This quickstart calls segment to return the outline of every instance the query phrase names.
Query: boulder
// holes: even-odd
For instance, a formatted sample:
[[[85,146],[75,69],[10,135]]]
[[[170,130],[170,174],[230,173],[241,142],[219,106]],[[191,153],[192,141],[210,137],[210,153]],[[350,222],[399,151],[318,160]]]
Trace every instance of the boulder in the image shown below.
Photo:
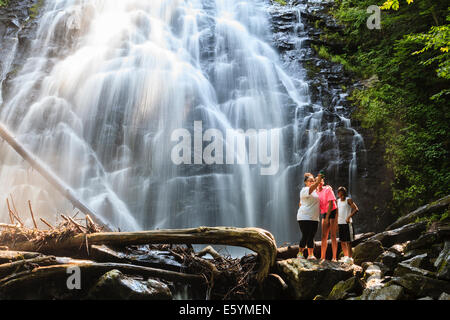
[[[118,270],[111,270],[103,275],[91,289],[88,295],[89,299],[114,300],[153,300],[172,299],[172,295],[170,290],[167,285],[162,282],[152,279],[147,280],[147,281],[135,279],[125,275]]]
[[[296,299],[313,299],[316,295],[328,296],[335,284],[340,281],[349,279],[353,276],[362,274],[362,270],[359,266],[337,263],[326,261],[299,259],[295,258],[285,260],[277,261],[275,267],[278,273],[284,280],[288,286],[291,296]]]
[[[436,260],[434,264],[436,268],[437,272],[437,277],[441,279],[450,280],[450,242],[446,241],[443,249]]]
[[[405,253],[405,249],[409,241],[406,242],[401,244],[395,244],[388,249],[388,251],[390,251],[397,254],[397,255],[401,256]]]
[[[391,284],[371,289],[368,288],[364,290],[360,300],[400,300],[404,298],[404,288],[398,285]]]
[[[358,296],[362,294],[363,289],[364,285],[361,280],[357,277],[352,277],[348,279],[347,280],[338,282],[333,288],[331,292],[328,297],[328,299],[333,300],[341,300],[345,299],[349,297],[353,294]]]
[[[439,296],[438,300],[450,300],[450,294],[449,294],[445,292],[444,292]]]
[[[423,253],[425,254],[418,255],[411,258],[403,261],[404,264],[407,264],[413,267],[420,268],[424,268],[427,264],[427,259],[428,255],[427,253]]]
[[[396,229],[392,230],[385,231],[377,234],[367,240],[367,241],[372,240],[377,240],[381,242],[384,247],[390,247],[396,244],[403,243],[410,240],[414,240],[418,238],[426,229],[426,222],[421,222],[417,223],[412,223]]]
[[[354,264],[360,265],[364,262],[373,262],[384,250],[381,242],[377,240],[366,240],[355,247],[353,253]]]
[[[425,254],[418,255],[399,263],[396,267],[394,273],[395,276],[401,276],[409,273],[421,275],[431,277],[435,277],[435,273],[431,271],[432,266],[428,260],[428,253],[423,253]]]
[[[436,299],[440,296],[442,292],[450,292],[450,282],[431,278],[423,275],[409,273],[400,277],[396,277],[391,280],[390,283],[399,285],[405,288],[410,295],[417,297],[421,297],[430,296]]]
[[[388,226],[386,230],[392,230],[413,222],[418,218],[431,215],[433,213],[441,211],[446,209],[450,204],[450,195],[448,195],[432,203],[425,205],[406,215],[400,218],[395,222],[389,226]]]
[[[366,262],[362,264],[362,266],[364,273],[363,279],[367,282],[371,279],[380,279],[384,277],[389,271],[387,267],[380,263],[376,262],[374,263],[370,262]]]
[[[394,272],[394,276],[398,277],[402,276],[406,274],[415,274],[430,277],[435,277],[435,273],[432,272],[418,267],[415,267],[409,264],[402,262],[403,263],[399,263]]]
[[[424,249],[428,249],[434,245],[435,244],[442,242],[443,240],[444,235],[442,231],[438,231],[434,232],[428,232],[422,235],[417,239],[412,241],[406,246],[405,251],[417,250]]]
[[[377,257],[376,262],[379,262],[386,266],[389,270],[389,271],[393,271],[395,268],[397,264],[401,259],[401,256],[396,253],[392,251],[385,251]]]

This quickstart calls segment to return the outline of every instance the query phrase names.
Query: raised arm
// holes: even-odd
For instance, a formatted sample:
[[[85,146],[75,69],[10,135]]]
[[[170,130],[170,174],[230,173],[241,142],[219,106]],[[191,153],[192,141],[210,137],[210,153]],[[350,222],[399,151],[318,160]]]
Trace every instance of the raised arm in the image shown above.
[[[323,178],[323,176],[319,173],[314,184],[309,187],[309,194],[310,194],[318,187],[320,183]]]

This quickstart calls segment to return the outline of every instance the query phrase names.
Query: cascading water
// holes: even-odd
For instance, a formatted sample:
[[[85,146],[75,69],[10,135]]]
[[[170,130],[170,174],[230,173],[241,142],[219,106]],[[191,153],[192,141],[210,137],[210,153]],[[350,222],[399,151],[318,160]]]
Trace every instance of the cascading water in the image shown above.
[[[10,82],[1,110],[1,121],[15,133],[17,138],[39,157],[92,208],[113,225],[125,229],[192,227],[202,225],[257,226],[272,231],[279,242],[296,240],[298,232],[295,219],[298,190],[296,186],[302,183],[303,172],[318,170],[317,155],[323,152],[322,141],[329,136],[334,144],[336,122],[324,123],[322,106],[311,103],[303,67],[297,64],[293,73],[271,46],[272,35],[268,12],[269,2],[262,0],[47,0],[43,9],[37,34],[28,52],[26,63]],[[239,164],[196,164],[199,155],[192,152],[193,164],[176,165],[171,158],[174,144],[172,133],[181,127],[195,134],[194,121],[202,121],[201,133],[210,128],[243,136],[241,131],[267,129],[269,134],[279,134],[279,158],[277,171],[270,175],[261,175],[262,164],[249,162],[249,140],[244,154],[232,154],[233,160],[246,160]],[[56,212],[71,211],[69,203],[61,197],[36,173],[32,170],[4,143],[0,148],[0,193],[5,199],[10,193],[16,199],[32,200],[34,210],[43,216],[56,218]],[[293,35],[300,55],[304,36],[299,14]],[[331,148],[327,155],[331,164],[338,162],[339,154]],[[25,201],[16,201],[19,211],[25,211]],[[361,142],[355,142],[355,157]]]

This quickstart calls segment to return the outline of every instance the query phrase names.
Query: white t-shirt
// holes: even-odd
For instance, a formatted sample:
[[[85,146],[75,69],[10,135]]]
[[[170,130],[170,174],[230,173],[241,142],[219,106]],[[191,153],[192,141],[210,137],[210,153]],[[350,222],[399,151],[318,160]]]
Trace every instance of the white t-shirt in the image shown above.
[[[309,195],[309,187],[304,187],[300,192],[300,199],[301,205],[298,210],[297,215],[297,221],[304,220],[319,221],[320,212],[319,201],[319,196],[315,190]]]
[[[349,200],[348,196],[344,201],[341,201],[340,197],[337,201],[338,207],[338,224],[347,224],[346,220],[347,218],[351,213],[352,209],[350,205],[348,203],[348,198]],[[350,218],[350,222],[352,223],[352,218]]]

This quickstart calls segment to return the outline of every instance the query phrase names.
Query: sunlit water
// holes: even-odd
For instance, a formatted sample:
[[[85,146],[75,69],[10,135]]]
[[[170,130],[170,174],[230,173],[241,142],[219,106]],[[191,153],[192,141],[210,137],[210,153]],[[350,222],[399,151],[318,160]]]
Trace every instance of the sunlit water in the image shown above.
[[[36,38],[32,44],[28,58],[11,83],[10,92],[1,109],[1,119],[31,151],[37,155],[95,211],[111,224],[124,230],[159,228],[193,227],[201,225],[254,226],[266,228],[274,234],[279,242],[297,240],[295,204],[298,200],[298,186],[305,171],[316,170],[317,155],[322,135],[322,108],[309,102],[308,88],[301,71],[295,77],[286,72],[278,54],[271,46],[271,35],[267,0],[47,0],[43,9]],[[279,169],[275,175],[261,176],[260,165],[176,165],[170,160],[174,143],[170,136],[177,127],[192,130],[194,120],[202,121],[203,129],[216,128],[225,133],[226,129],[270,129],[280,134]],[[54,222],[58,213],[73,211],[71,206],[3,142],[0,146],[0,194],[5,198],[12,194],[19,211],[25,218],[29,199],[36,213]],[[7,217],[6,204],[2,205],[3,221]],[[298,32],[302,31],[302,23],[298,20]],[[326,129],[333,133],[333,123]]]

